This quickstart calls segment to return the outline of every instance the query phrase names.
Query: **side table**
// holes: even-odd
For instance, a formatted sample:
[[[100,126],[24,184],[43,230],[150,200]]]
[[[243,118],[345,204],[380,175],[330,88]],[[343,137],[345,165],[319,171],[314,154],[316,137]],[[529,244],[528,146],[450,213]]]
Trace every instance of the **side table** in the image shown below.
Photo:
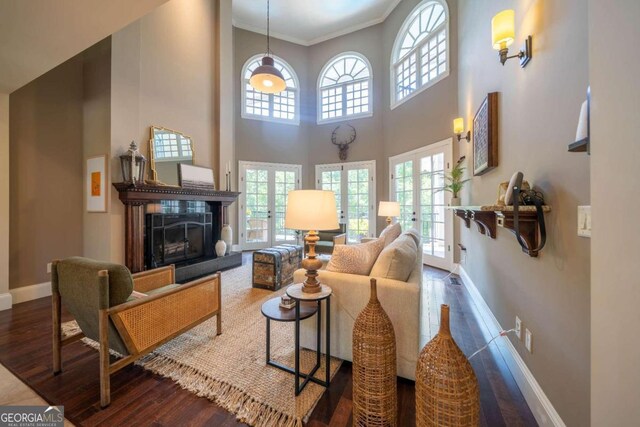
[[[295,395],[298,396],[310,380],[329,389],[330,383],[330,298],[333,290],[328,286],[322,284],[320,292],[314,293],[306,293],[302,291],[302,283],[290,285],[285,292],[297,302],[295,309],[295,367],[294,371],[295,379]],[[313,369],[307,374],[300,374],[300,320],[303,320],[301,306],[306,302],[317,302],[317,334],[316,363]],[[321,364],[321,306],[322,301],[325,301],[326,314],[325,329],[326,352],[325,355],[325,382],[314,377]],[[304,377],[304,381],[300,385],[300,377]]]
[[[282,308],[279,304],[282,298],[278,297],[274,297],[265,302],[262,306],[261,310],[266,319],[266,364],[280,369],[290,373],[295,374],[294,370],[289,367],[282,364],[271,359],[270,355],[271,343],[271,321],[291,322],[296,320],[296,310],[292,308],[288,309]],[[299,310],[299,319],[303,320],[313,316],[318,312],[318,305],[312,302],[303,302]]]

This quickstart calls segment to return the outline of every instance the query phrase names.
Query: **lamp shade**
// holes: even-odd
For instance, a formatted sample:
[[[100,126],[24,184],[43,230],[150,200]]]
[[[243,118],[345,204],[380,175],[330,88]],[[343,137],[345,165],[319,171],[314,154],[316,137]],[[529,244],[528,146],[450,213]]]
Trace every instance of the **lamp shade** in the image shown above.
[[[494,16],[491,22],[492,28],[492,43],[495,50],[507,49],[513,43],[515,36],[515,11],[511,9],[507,10],[504,10]]]
[[[250,80],[250,85],[255,89],[264,93],[279,93],[286,89],[286,83],[282,74],[274,65],[274,61],[272,57],[268,56],[262,57],[262,65],[256,68],[252,73]]]
[[[299,230],[333,230],[339,228],[335,196],[335,192],[322,190],[293,190],[288,193],[287,205],[285,219],[285,228]]]
[[[379,201],[378,216],[392,217],[396,217],[400,215],[400,206],[398,202],[390,201]]]
[[[464,122],[463,118],[455,118],[453,122],[453,126],[454,134],[462,134],[464,131]]]

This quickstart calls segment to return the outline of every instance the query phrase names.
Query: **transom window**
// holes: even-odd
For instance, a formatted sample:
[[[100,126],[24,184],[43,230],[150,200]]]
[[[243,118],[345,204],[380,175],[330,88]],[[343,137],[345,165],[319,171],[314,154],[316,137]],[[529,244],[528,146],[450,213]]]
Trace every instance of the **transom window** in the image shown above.
[[[280,93],[274,94],[269,94],[256,90],[250,85],[249,80],[253,71],[261,64],[262,55],[255,55],[246,62],[242,71],[242,101],[243,105],[242,112],[242,117],[247,118],[293,124],[299,124],[299,85],[297,77],[292,67],[279,57],[273,56],[274,60],[274,65],[282,74],[286,83],[286,89]]]
[[[396,38],[391,61],[391,107],[393,108],[414,95],[431,86],[449,74],[448,41],[449,22],[447,3],[443,0],[423,0],[406,19]]]
[[[332,59],[323,67],[318,80],[318,123],[337,121],[357,117],[366,117],[372,115],[371,91],[372,78],[371,67],[366,57],[358,53],[352,52],[346,52],[338,55]]]

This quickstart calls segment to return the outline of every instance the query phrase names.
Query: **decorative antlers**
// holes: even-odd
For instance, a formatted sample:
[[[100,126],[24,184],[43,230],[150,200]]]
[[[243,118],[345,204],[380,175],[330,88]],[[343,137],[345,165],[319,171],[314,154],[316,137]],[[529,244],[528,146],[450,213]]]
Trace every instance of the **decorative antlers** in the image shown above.
[[[333,130],[331,137],[332,144],[339,146],[339,159],[344,162],[347,158],[349,145],[356,140],[356,131],[354,127],[348,124],[344,125],[340,125]]]

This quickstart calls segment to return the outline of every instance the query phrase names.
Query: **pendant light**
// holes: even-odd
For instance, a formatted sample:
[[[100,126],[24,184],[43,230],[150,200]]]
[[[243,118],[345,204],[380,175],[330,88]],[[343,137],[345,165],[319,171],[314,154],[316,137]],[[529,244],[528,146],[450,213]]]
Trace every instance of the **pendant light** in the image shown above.
[[[274,66],[274,60],[270,55],[270,17],[269,4],[270,0],[267,0],[267,50],[266,54],[262,59],[262,65],[255,69],[252,73],[250,80],[250,85],[255,89],[261,92],[272,94],[282,92],[287,87],[282,73]]]

